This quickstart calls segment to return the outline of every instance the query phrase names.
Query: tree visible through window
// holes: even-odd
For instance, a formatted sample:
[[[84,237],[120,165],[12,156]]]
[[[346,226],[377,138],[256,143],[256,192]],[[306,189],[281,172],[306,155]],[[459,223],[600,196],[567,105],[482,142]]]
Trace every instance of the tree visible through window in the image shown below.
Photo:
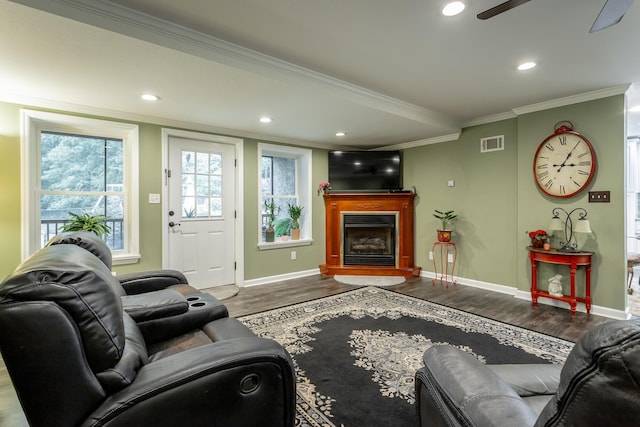
[[[50,236],[57,233],[64,222],[69,219],[69,212],[102,215],[108,218],[107,224],[112,230],[106,241],[112,250],[119,250],[124,248],[123,227],[125,204],[123,139],[116,139],[42,131],[40,135],[40,211],[42,240],[46,242]]]

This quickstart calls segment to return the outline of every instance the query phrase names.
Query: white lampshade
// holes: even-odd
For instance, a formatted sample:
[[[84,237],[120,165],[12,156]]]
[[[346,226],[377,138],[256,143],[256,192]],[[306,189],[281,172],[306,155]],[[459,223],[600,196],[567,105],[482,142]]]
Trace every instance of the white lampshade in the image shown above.
[[[576,223],[574,231],[578,233],[585,233],[589,234],[592,233],[590,226],[589,220],[585,219],[579,219]]]
[[[549,226],[549,229],[553,231],[559,231],[564,230],[564,224],[561,219],[557,216],[554,216]]]

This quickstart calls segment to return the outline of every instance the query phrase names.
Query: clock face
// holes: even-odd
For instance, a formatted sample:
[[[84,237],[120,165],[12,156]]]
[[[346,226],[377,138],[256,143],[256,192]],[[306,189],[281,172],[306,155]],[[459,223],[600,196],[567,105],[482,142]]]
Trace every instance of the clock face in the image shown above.
[[[588,140],[576,132],[564,130],[555,133],[547,138],[541,143],[536,152],[533,165],[535,181],[540,189],[549,196],[565,198],[574,196],[588,186],[595,172],[596,162],[595,153],[592,146]]]

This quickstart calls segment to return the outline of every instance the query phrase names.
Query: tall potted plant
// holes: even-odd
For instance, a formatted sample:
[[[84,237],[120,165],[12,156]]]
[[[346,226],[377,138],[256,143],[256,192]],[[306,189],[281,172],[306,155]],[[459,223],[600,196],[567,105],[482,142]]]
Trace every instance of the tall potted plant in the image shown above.
[[[279,208],[276,203],[272,198],[270,202],[265,199],[264,201],[264,205],[267,217],[268,225],[265,231],[265,238],[266,242],[274,242],[275,238],[274,223],[276,214]]]
[[[93,215],[89,213],[85,213],[77,214],[72,212],[68,212],[71,219],[62,226],[60,230],[62,232],[85,231],[92,232],[102,238],[108,236],[112,229],[106,224],[107,217],[103,215]]]
[[[296,205],[288,204],[288,209],[289,215],[291,219],[291,236],[292,240],[300,240],[300,228],[299,219],[302,213],[303,207]]]
[[[443,242],[449,242],[451,239],[452,231],[448,227],[450,222],[457,217],[453,210],[447,211],[443,211],[435,210],[434,217],[440,220],[442,228],[438,230],[437,229],[438,241]]]

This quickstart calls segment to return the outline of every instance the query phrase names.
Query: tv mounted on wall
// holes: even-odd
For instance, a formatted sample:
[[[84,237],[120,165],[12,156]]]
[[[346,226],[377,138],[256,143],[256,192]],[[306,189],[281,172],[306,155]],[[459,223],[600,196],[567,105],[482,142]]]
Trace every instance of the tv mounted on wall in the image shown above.
[[[329,168],[328,177],[331,187],[331,192],[390,192],[402,190],[402,160],[400,151],[330,151],[328,155],[328,164]]]

